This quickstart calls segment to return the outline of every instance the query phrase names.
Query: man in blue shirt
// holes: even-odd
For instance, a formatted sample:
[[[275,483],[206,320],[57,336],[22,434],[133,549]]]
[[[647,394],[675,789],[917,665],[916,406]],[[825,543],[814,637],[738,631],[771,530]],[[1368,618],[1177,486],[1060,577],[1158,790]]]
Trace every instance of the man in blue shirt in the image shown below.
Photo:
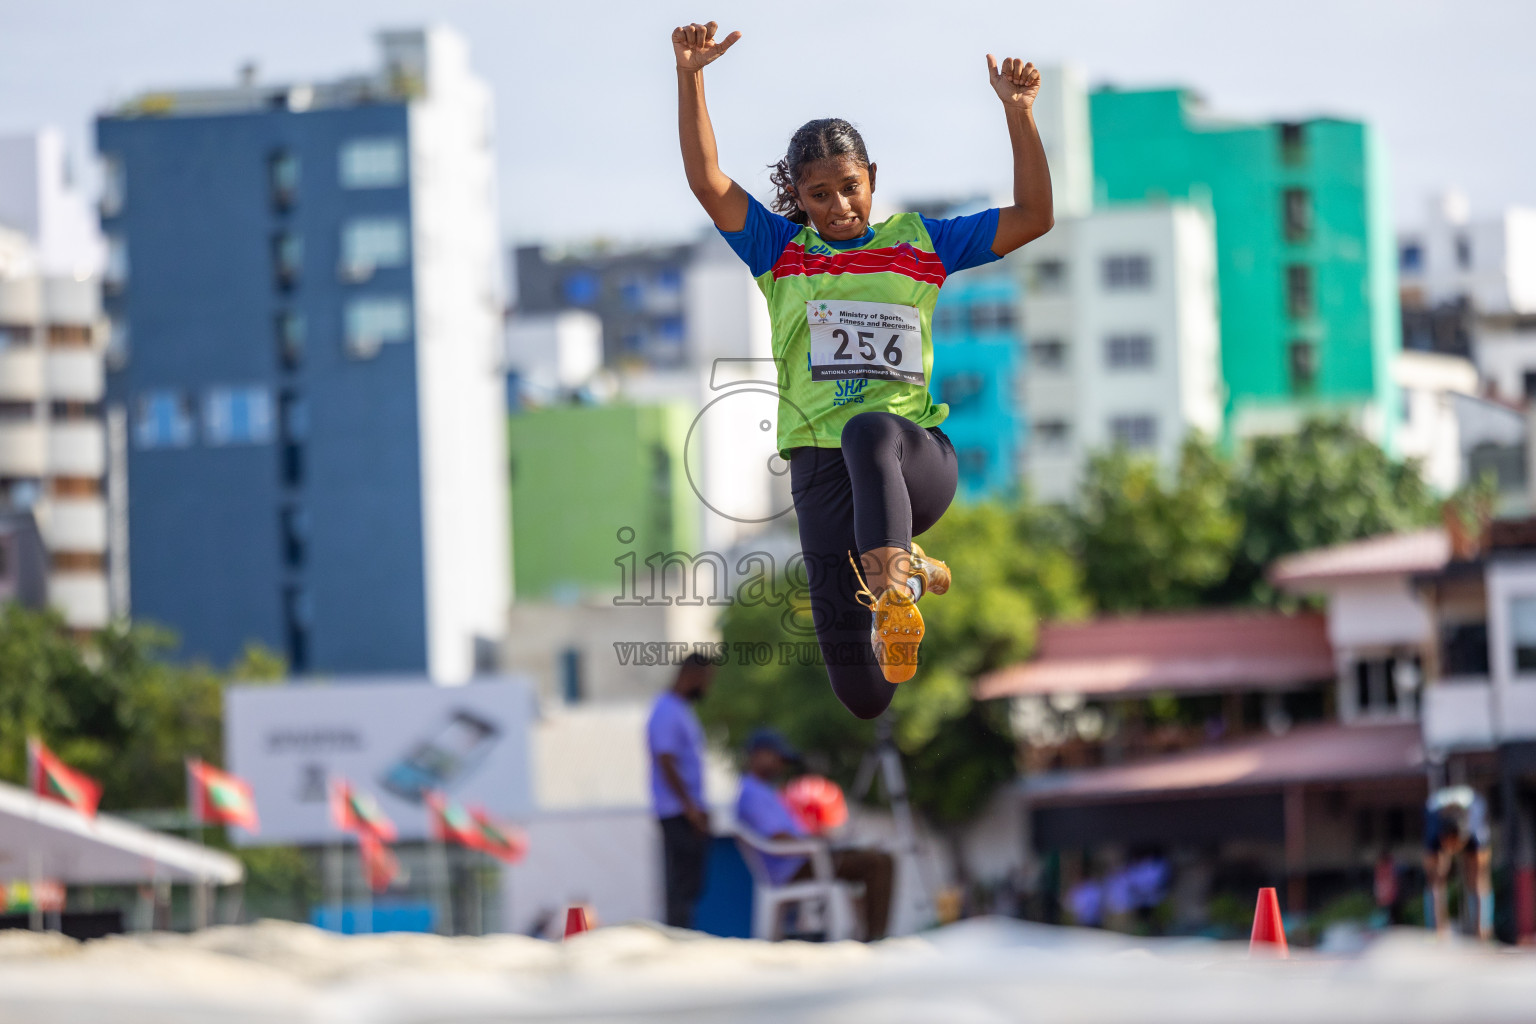
[[[808,835],[783,801],[775,784],[789,763],[799,758],[778,733],[770,729],[757,729],[747,741],[747,771],[743,774],[736,809],[737,820],[759,836],[771,839],[795,839]],[[863,884],[862,914],[866,941],[880,940],[886,934],[894,881],[894,861],[890,855],[880,850],[845,849],[832,852],[833,872],[838,879]],[[805,855],[760,855],[771,883],[776,886],[812,877],[812,865]]]
[[[694,907],[703,888],[710,838],[709,819],[703,792],[703,730],[691,706],[703,698],[712,678],[713,666],[705,656],[694,652],[682,663],[673,686],[656,700],[647,723],[647,738],[651,764],[650,784],[653,808],[662,832],[667,925],[691,929]]]

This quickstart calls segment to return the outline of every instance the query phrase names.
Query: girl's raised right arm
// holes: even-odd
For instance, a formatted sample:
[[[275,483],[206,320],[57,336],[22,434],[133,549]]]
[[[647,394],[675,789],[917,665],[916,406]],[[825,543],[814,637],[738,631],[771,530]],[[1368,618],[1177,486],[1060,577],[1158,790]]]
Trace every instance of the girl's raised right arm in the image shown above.
[[[686,176],[690,188],[716,226],[722,231],[735,232],[745,228],[749,195],[719,168],[715,138],[704,98],[703,69],[738,41],[743,34],[735,30],[722,40],[715,41],[716,21],[705,24],[696,23],[674,29],[672,36],[678,78],[679,134]]]

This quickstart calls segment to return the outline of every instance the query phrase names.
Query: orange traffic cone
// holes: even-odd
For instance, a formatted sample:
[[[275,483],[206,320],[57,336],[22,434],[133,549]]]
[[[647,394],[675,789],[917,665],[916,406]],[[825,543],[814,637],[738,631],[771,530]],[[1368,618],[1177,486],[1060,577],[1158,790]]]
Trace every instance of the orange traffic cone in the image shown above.
[[[1288,949],[1276,889],[1271,886],[1259,889],[1255,916],[1250,939],[1250,957],[1288,958]]]
[[[574,935],[590,931],[592,927],[591,911],[584,905],[570,905],[567,909],[563,939],[568,939]]]

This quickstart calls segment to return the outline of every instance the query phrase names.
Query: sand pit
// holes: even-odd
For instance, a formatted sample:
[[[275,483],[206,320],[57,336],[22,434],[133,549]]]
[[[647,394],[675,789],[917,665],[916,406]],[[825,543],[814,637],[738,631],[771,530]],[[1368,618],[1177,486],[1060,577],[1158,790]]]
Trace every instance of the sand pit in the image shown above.
[[[723,940],[640,925],[605,928],[560,945],[514,936],[451,939],[407,934],[343,937],[295,924],[267,922],[188,935],[142,935],[79,943],[52,935],[0,932],[0,1021],[45,1024],[110,1020],[117,1024],[229,1021],[411,1024],[496,1021],[815,1022],[879,1021],[883,1024],[987,1024],[1016,1021],[1324,1024],[1328,1022],[1524,1022],[1536,1017],[1536,957],[1437,940],[1421,931],[1389,934],[1355,957],[1328,959],[1301,954],[1286,962],[1251,962],[1241,946],[1167,940],[1136,942],[1108,935],[998,921],[978,921],[872,947]]]

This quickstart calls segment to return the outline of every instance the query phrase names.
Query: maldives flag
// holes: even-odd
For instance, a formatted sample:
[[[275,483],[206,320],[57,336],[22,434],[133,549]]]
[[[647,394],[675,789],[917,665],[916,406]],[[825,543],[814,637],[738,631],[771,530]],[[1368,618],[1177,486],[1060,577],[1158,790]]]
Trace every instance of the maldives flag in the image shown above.
[[[482,847],[479,825],[461,805],[451,802],[441,792],[429,791],[425,797],[430,815],[431,834],[435,841],[456,844],[476,849]]]
[[[30,788],[35,794],[67,804],[87,817],[94,817],[101,795],[101,786],[93,779],[70,768],[61,761],[37,737],[28,737],[28,775]]]
[[[374,837],[385,842],[393,841],[397,834],[396,827],[384,814],[373,797],[368,793],[358,790],[345,780],[340,778],[332,780],[331,807],[333,821],[341,830]]]
[[[505,863],[515,863],[523,859],[529,847],[526,834],[515,826],[493,821],[481,810],[477,809],[471,813],[479,834],[478,848]]]
[[[186,760],[189,792],[189,809],[197,821],[204,823],[235,825],[252,832],[259,831],[259,822],[252,792],[248,783],[236,776],[213,767],[197,758]]]
[[[401,874],[399,863],[387,845],[374,833],[365,829],[358,832],[359,850],[363,874],[372,892],[383,892]]]

